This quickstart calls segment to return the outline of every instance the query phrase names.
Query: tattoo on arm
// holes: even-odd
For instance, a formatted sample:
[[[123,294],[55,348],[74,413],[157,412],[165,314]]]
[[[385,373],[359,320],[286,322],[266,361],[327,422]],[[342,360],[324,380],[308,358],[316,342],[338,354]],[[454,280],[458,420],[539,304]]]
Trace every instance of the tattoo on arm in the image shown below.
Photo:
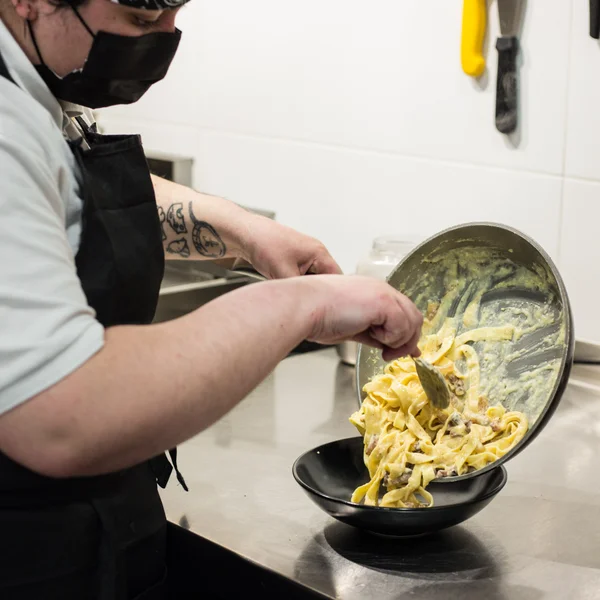
[[[178,234],[185,233],[187,232],[187,230],[183,213],[183,203],[173,203],[169,208],[167,214],[167,220],[172,229]]]
[[[177,254],[184,258],[188,258],[190,255],[190,250],[187,241],[183,238],[173,241],[168,244],[166,251],[171,254]]]
[[[197,220],[193,213],[192,202],[189,202],[189,209],[190,217],[194,225],[192,233],[192,240],[197,252],[203,256],[214,258],[220,258],[225,256],[227,250],[225,244],[215,229],[207,222]]]
[[[158,206],[158,213],[163,241],[167,239],[167,237],[164,230],[165,214],[163,209],[162,206]]]

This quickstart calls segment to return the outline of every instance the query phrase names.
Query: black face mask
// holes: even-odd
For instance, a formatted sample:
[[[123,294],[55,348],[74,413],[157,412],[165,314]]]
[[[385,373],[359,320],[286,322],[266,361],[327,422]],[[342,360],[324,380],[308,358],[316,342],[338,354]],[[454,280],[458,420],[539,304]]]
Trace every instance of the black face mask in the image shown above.
[[[152,85],[164,78],[176,52],[181,36],[181,31],[177,30],[173,33],[157,32],[135,37],[117,35],[101,31],[96,34],[93,33],[75,8],[72,9],[94,40],[88,58],[82,69],[71,73],[62,78],[58,76],[45,64],[37,44],[30,21],[28,22],[33,42],[41,62],[36,68],[38,72],[56,98],[88,107],[92,109],[136,102]]]

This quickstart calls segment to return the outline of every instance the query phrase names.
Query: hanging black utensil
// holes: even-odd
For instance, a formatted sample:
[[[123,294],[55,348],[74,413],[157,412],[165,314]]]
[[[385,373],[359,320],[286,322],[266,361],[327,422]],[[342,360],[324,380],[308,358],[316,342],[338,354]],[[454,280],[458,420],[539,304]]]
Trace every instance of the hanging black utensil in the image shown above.
[[[517,58],[519,50],[518,32],[521,20],[521,0],[497,0],[500,19],[501,37],[497,39],[498,63],[495,124],[499,132],[509,134],[516,130],[518,122],[518,91]]]
[[[590,36],[595,39],[600,39],[600,0],[590,0],[589,7],[590,5]]]

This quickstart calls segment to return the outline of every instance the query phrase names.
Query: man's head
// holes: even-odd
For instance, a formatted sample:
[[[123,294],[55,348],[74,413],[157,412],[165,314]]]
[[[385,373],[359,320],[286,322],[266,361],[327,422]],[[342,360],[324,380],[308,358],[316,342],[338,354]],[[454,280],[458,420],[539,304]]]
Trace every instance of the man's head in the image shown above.
[[[175,18],[180,8],[188,0],[0,0],[0,16],[56,97],[93,108],[134,102],[154,83],[164,77],[178,46],[180,33],[175,27]]]
[[[62,77],[82,67],[88,57],[93,41],[93,37],[77,16],[76,10],[94,35],[100,31],[127,36],[139,36],[156,31],[171,32],[175,31],[175,17],[180,7],[186,1],[168,0],[120,0],[116,2],[109,0],[10,0],[16,17],[24,23],[29,20],[33,35],[46,65],[58,75]],[[21,45],[26,44],[25,51],[35,64],[41,62],[26,28],[19,28],[22,33]]]

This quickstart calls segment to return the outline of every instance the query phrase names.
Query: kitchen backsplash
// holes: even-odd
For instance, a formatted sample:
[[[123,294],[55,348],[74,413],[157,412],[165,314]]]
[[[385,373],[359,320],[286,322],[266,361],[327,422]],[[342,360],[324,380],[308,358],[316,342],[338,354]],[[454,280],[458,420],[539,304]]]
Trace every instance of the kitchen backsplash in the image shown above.
[[[274,210],[281,221],[322,239],[347,271],[352,272],[358,260],[368,252],[373,237],[389,233],[426,236],[442,228],[465,221],[488,220],[510,224],[533,236],[558,262],[573,301],[578,336],[600,340],[600,319],[595,316],[600,290],[600,111],[600,44],[588,36],[588,0],[528,0],[521,39],[520,77],[521,131],[509,138],[497,132],[494,123],[497,54],[494,46],[499,30],[496,1],[488,5],[487,72],[478,82],[464,75],[460,65],[462,2],[443,0],[306,0],[294,3],[275,0],[193,0],[182,11],[179,25],[183,31],[182,45],[166,81],[157,85],[138,104],[101,111],[100,123],[107,130],[141,132],[148,149],[193,157],[194,187],[248,205]]]

